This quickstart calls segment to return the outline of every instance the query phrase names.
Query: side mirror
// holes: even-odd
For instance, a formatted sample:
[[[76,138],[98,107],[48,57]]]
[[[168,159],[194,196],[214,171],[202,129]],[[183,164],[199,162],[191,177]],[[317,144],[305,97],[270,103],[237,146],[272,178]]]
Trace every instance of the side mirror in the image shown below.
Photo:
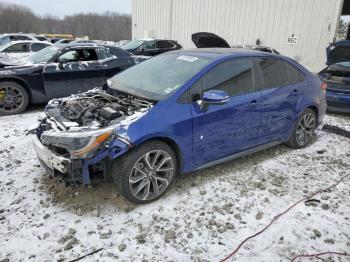
[[[224,91],[220,90],[208,90],[203,93],[202,100],[201,99],[202,104],[207,104],[220,105],[224,104],[228,102],[230,98],[228,94]]]

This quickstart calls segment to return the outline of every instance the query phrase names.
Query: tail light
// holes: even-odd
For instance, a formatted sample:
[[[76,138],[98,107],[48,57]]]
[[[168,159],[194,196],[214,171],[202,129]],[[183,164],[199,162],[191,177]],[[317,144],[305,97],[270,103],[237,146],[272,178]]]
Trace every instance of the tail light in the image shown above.
[[[323,83],[322,81],[320,88],[321,86],[321,90],[325,93],[326,93],[327,85],[328,84],[324,81]]]

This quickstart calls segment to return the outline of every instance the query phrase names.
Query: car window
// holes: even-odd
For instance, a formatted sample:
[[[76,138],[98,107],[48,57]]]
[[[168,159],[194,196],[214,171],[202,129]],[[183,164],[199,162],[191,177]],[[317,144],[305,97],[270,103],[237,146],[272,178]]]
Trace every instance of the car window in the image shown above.
[[[259,58],[258,60],[257,58],[257,63],[260,69],[262,77],[262,82],[260,88],[261,89],[263,90],[277,87],[281,86],[285,86],[288,83],[287,80],[284,67],[284,62],[280,60],[276,59],[264,58]]]
[[[31,38],[26,36],[17,35],[15,36],[11,36],[11,40],[14,41],[30,40],[33,40]]]
[[[148,41],[146,42],[140,47],[146,50],[150,49],[154,49],[156,48],[156,44],[155,41]]]
[[[29,52],[29,47],[27,43],[18,43],[20,44],[15,44],[11,46],[4,50],[6,51],[3,52],[14,53],[18,53]]]
[[[304,80],[304,77],[301,72],[289,63],[285,62],[285,69],[287,77],[288,83],[289,84],[295,84]]]
[[[210,90],[211,89],[222,90],[226,92],[231,96],[235,96],[251,92],[254,92],[252,62],[248,59],[235,59],[233,60],[226,61],[218,65],[213,69],[206,74],[202,79],[202,91]]]
[[[160,40],[162,41],[157,41],[156,46],[158,48],[163,49],[174,48],[175,46],[172,42],[168,41]]]
[[[31,45],[31,51],[36,52],[37,52],[47,47],[48,46],[50,45],[38,43],[35,43]]]
[[[47,39],[45,37],[39,36],[34,37],[40,41],[47,41]]]
[[[80,49],[78,50],[72,50],[65,53],[61,55],[58,59],[58,61],[67,63],[68,62],[74,62],[93,61],[97,61],[98,59],[98,57],[96,51],[93,49]]]
[[[99,60],[102,60],[115,57],[115,55],[114,55],[106,48],[99,48],[95,51],[97,51],[97,53]]]

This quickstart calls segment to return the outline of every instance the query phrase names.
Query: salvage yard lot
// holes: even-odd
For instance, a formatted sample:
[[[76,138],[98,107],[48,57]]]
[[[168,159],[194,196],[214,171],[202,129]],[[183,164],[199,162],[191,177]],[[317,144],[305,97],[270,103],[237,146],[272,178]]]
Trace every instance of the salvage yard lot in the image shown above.
[[[56,260],[69,261],[101,248],[105,249],[88,257],[83,261],[113,261],[117,258],[126,261],[167,261],[218,261],[234,250],[243,239],[263,228],[276,215],[298,200],[322,188],[326,188],[350,172],[350,139],[318,130],[314,141],[309,147],[299,150],[293,150],[283,145],[180,178],[165,196],[153,203],[140,206],[131,204],[115,193],[113,183],[100,182],[91,187],[64,187],[48,176],[37,160],[31,145],[31,137],[25,135],[25,131],[37,118],[42,111],[35,109],[23,115],[0,117],[0,233],[0,260],[7,258],[11,261],[49,261]],[[234,261],[289,261],[295,255],[328,251],[346,252],[350,250],[350,179],[348,178],[332,190],[313,197],[320,201],[308,207],[303,202],[275,223],[266,232],[247,242],[239,252]],[[329,115],[323,122],[350,129],[350,117],[342,115]],[[334,256],[334,261],[350,261],[344,256],[339,260]]]

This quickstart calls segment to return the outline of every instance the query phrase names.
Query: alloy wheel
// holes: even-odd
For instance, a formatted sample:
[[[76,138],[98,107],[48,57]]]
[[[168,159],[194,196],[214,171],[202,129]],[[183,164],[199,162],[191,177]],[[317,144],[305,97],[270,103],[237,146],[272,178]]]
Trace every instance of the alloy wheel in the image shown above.
[[[25,101],[22,92],[18,88],[14,87],[0,87],[0,111],[6,112],[10,112],[15,111],[19,108],[22,107]]]
[[[174,162],[171,156],[166,152],[162,150],[154,150],[146,153],[141,157],[136,162],[133,167],[129,176],[129,185],[131,193],[136,198],[140,200],[149,200],[155,198],[163,193],[167,188],[170,184],[173,178],[174,174]]]
[[[300,120],[298,126],[296,130],[296,141],[299,146],[303,146],[309,143],[313,136],[313,133],[316,126],[316,118],[314,114],[312,113],[306,113]]]

